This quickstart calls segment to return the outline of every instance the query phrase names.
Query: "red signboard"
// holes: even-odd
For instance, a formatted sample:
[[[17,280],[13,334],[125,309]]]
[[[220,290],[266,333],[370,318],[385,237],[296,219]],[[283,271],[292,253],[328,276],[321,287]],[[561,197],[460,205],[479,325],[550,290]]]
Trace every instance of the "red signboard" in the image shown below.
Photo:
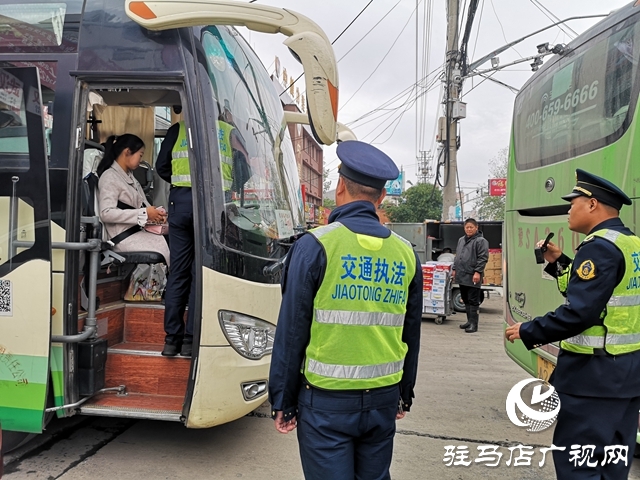
[[[489,179],[489,196],[506,196],[506,179],[502,178],[497,179]]]

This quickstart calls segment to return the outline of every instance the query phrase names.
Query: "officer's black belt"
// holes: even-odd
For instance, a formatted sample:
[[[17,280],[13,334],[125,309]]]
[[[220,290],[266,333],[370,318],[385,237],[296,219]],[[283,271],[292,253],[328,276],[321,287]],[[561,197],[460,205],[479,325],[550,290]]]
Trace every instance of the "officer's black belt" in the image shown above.
[[[614,357],[616,356],[612,354],[608,352],[607,352],[605,348],[594,348],[593,351],[593,355],[596,356],[605,356]]]

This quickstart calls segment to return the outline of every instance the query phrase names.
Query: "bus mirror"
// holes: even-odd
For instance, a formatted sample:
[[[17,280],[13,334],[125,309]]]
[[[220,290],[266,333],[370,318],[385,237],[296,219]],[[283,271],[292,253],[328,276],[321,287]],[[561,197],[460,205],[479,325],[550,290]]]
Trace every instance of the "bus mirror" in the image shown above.
[[[280,8],[250,3],[242,3],[235,0],[156,0],[150,1],[126,0],[125,10],[128,17],[143,27],[152,30],[162,30],[211,24],[243,26],[251,30],[266,33],[281,33],[289,37],[284,43],[302,64],[304,69],[310,124],[317,140],[322,144],[329,145],[336,141],[338,100],[338,81],[337,66],[333,49],[329,40],[318,25],[307,17],[292,11]]]
[[[348,127],[340,122],[336,122],[336,139],[335,139],[338,143],[344,141],[353,140],[357,140],[357,137],[353,131]],[[293,112],[289,111],[285,111],[284,114],[286,123],[290,124],[310,124],[310,119],[306,113]]]

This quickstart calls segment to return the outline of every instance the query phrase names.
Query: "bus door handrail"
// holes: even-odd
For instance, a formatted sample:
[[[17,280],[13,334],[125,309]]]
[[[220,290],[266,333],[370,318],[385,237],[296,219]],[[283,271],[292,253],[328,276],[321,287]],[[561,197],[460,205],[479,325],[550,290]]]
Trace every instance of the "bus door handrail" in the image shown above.
[[[57,343],[77,343],[95,337],[97,333],[96,301],[97,285],[97,278],[100,266],[100,256],[102,249],[103,243],[100,238],[91,238],[84,242],[52,242],[50,248],[74,251],[86,251],[90,252],[89,265],[89,285],[87,315],[82,333],[71,335],[51,335],[51,341]],[[81,223],[93,225],[100,232],[101,223],[97,216],[91,217],[81,216]],[[14,249],[21,248],[30,248],[35,242],[14,240],[13,245]]]

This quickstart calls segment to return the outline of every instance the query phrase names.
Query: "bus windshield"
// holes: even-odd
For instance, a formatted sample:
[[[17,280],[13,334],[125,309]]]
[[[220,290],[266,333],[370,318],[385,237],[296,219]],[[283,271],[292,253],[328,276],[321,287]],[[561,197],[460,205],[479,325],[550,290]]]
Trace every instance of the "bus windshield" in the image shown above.
[[[601,148],[620,137],[630,124],[637,87],[637,71],[640,46],[640,26],[635,15],[614,28],[610,29],[567,53],[550,68],[536,77],[517,97],[515,106],[514,131],[515,158],[517,170],[526,170],[557,162]]]
[[[214,90],[212,94],[220,112],[217,120],[222,180],[227,217],[246,236],[261,236],[260,244],[293,236],[294,228],[302,224],[300,204],[298,194],[300,187],[290,141],[283,123],[284,114],[277,94],[258,59],[235,31],[224,27],[209,27],[203,30],[201,42],[206,56],[209,75]],[[268,252],[254,251],[250,242],[243,241],[236,235],[225,235],[223,241],[230,247],[244,250],[262,256],[270,256]]]

